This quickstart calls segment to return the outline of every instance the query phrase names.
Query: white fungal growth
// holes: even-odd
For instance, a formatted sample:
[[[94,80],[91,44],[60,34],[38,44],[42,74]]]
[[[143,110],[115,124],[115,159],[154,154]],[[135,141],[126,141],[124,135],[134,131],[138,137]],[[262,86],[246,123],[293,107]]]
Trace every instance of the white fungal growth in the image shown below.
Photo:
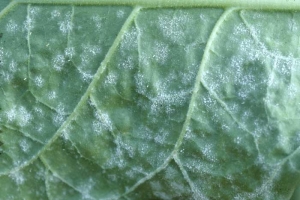
[[[34,78],[34,82],[36,86],[41,87],[44,85],[44,80],[41,75],[39,75]]]
[[[179,14],[174,16],[170,15],[163,15],[158,18],[158,27],[161,31],[164,36],[169,39],[175,43],[180,43],[180,40],[184,39],[185,37],[184,29],[182,25],[187,24],[189,20],[188,16],[187,15],[183,13],[179,13]]]
[[[117,76],[114,74],[110,74],[106,77],[105,82],[105,84],[116,84],[117,80]]]
[[[53,61],[53,66],[56,71],[61,71],[63,66],[65,63],[65,59],[64,55],[60,55],[62,54],[58,55],[57,55],[54,57],[52,63]]]
[[[30,145],[26,139],[25,139],[21,140],[21,141],[19,145],[20,145],[22,151],[26,153],[27,152],[29,151],[30,147]]]
[[[19,28],[17,23],[13,20],[9,20],[7,24],[6,25],[6,31],[9,33],[16,33],[17,32]]]
[[[102,27],[102,20],[103,20],[99,15],[95,15],[97,16],[94,16],[91,18],[92,20],[95,24],[97,30],[100,30]]]
[[[24,107],[22,105],[19,109],[19,113],[18,113],[20,116],[20,120],[19,122],[20,126],[25,126],[29,124],[29,123],[33,118],[32,114]]]
[[[51,91],[48,93],[48,97],[50,100],[58,98],[57,97],[57,95],[55,91]]]
[[[9,70],[12,72],[16,72],[17,70],[17,62],[13,60],[12,60],[9,65]]]
[[[59,26],[59,30],[64,34],[68,34],[73,28],[73,24],[71,20],[71,13],[69,12],[65,15],[65,19],[64,20],[59,22],[58,24]]]
[[[66,54],[64,55],[70,58],[72,58],[75,54],[75,48],[73,47],[67,47],[64,52]]]
[[[57,10],[53,10],[51,13],[51,19],[53,19],[59,17],[60,17],[61,13]]]
[[[16,171],[12,173],[9,174],[9,176],[17,185],[21,185],[25,182],[25,178],[23,173],[19,170],[17,171]]]
[[[14,107],[7,111],[6,112],[6,116],[9,122],[10,120],[10,122],[16,119],[17,111],[15,105]]]
[[[113,124],[108,114],[106,113],[100,112],[102,113],[96,112],[95,111],[95,116],[101,123],[102,127],[106,130],[112,131],[113,129]]]
[[[163,43],[156,42],[154,46],[154,52],[153,56],[154,60],[156,60],[158,63],[163,64],[166,62],[169,52],[169,48],[167,44]]]
[[[118,18],[123,18],[125,16],[125,12],[122,10],[118,10],[117,13],[116,13]]]

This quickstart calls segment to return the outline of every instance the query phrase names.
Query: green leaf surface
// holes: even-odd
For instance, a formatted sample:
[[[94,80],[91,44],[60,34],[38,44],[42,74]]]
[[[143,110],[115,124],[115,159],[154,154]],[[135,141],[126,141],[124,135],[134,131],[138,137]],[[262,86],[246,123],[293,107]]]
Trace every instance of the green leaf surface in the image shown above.
[[[271,10],[280,4],[278,0],[267,10],[267,0],[261,2],[261,10],[257,10],[260,4],[255,1],[249,3],[230,1],[210,4],[206,1],[167,2],[125,1],[117,3],[113,1],[26,1],[16,0],[0,2],[0,124],[0,200],[15,199],[96,199],[190,199],[203,200],[224,199],[233,200],[252,199],[273,200],[290,199],[300,180],[300,126],[299,122],[300,104],[300,76],[299,63],[300,14],[295,10],[289,10],[292,4],[287,3],[281,10]]]

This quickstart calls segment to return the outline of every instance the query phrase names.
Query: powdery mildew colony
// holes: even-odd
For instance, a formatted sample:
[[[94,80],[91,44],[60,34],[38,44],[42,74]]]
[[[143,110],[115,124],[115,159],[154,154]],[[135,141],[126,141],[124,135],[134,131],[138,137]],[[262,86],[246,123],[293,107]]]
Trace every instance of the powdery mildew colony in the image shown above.
[[[0,160],[0,195],[2,199],[15,199],[26,197],[30,199],[133,199],[149,198],[176,199],[281,199],[293,192],[287,183],[281,184],[282,178],[299,177],[297,162],[299,138],[298,112],[299,96],[299,51],[297,46],[299,31],[299,13],[278,13],[275,17],[271,12],[215,9],[208,8],[170,9],[149,9],[125,7],[93,6],[49,6],[19,4],[1,18],[0,25],[3,36],[0,40],[0,130],[1,151]],[[278,21],[287,27],[278,26],[287,31],[276,30]],[[281,38],[283,34],[289,34],[285,41]],[[297,179],[290,179],[288,184],[293,184]],[[8,192],[17,187],[18,193]]]

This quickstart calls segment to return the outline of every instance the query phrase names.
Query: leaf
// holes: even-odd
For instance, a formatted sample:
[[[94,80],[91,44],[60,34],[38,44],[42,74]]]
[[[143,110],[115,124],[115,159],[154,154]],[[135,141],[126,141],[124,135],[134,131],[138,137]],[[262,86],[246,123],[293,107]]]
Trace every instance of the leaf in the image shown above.
[[[289,199],[299,182],[300,174],[299,152],[300,126],[298,122],[300,95],[299,49],[299,13],[290,9],[294,3],[288,3],[284,7],[278,0],[268,9],[282,8],[286,11],[257,10],[256,8],[268,8],[263,0],[261,4],[254,2],[237,4],[224,1],[210,4],[206,1],[175,1],[171,3],[155,1],[123,1],[123,5],[114,1],[24,1],[1,2],[0,25],[0,142],[0,199],[214,199]]]

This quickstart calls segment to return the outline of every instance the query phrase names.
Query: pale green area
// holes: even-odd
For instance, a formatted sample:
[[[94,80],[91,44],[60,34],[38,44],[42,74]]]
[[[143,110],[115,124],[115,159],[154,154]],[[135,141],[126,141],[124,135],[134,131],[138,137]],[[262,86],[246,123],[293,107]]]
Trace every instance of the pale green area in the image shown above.
[[[300,180],[299,144],[300,140],[299,106],[300,100],[299,40],[300,36],[300,13],[293,11],[261,11],[232,8],[149,8],[125,6],[95,5],[80,6],[66,3],[65,5],[40,4],[10,4],[0,15],[0,153],[0,199],[62,199],[194,199],[198,200],[229,199],[241,200],[245,199],[278,200],[289,199]]]

